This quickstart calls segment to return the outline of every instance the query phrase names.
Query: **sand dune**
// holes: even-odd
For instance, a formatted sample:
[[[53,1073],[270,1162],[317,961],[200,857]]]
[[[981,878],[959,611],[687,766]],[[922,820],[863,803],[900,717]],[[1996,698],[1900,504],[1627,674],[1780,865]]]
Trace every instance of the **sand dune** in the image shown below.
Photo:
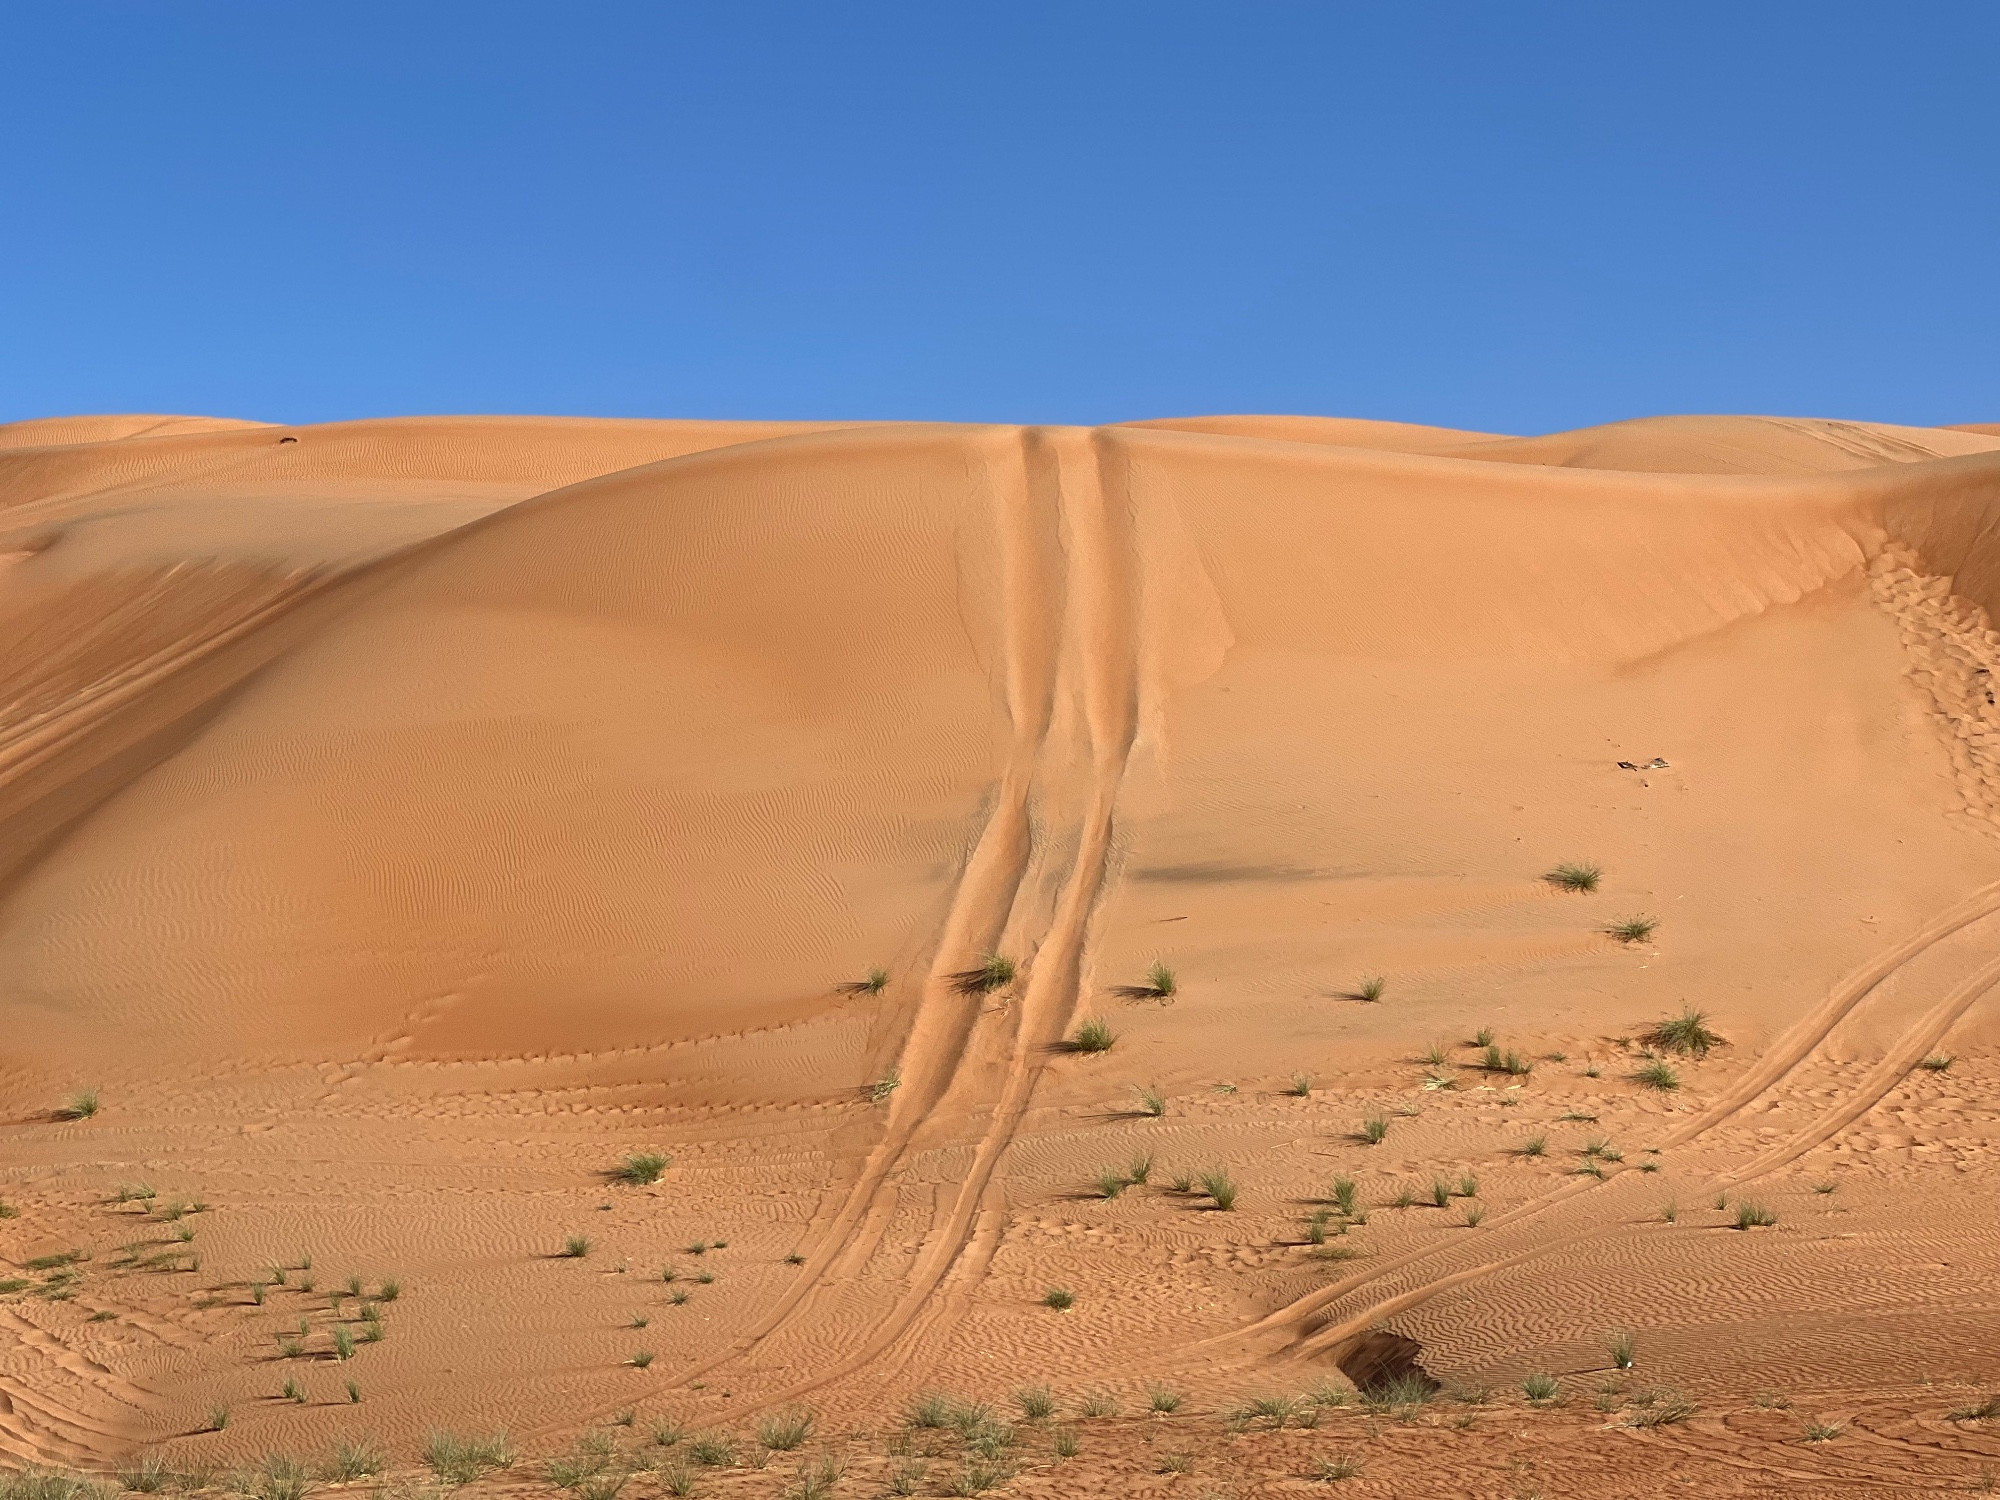
[[[1474,1464],[1540,1461],[1545,1494],[1638,1493],[1603,1441],[1669,1441],[1709,1492],[1975,1477],[2000,1437],[1947,1415],[1999,1372],[1995,941],[2000,936],[1999,431],[1745,417],[1660,418],[1533,438],[1333,419],[1237,416],[1067,428],[437,418],[283,427],[178,417],[78,417],[0,430],[0,1202],[0,1454],[87,1466],[145,1447],[193,1464],[377,1433],[407,1462],[432,1428],[508,1428],[538,1453],[619,1412],[735,1431],[788,1401],[871,1431],[930,1388],[1001,1402],[1024,1383],[1143,1408],[1151,1382],[1186,1391],[1185,1418],[1096,1419],[1085,1460],[1059,1470],[1035,1424],[1010,1459],[1021,1494],[1131,1493],[1181,1428],[1240,1495],[1289,1493],[1311,1455],[1214,1425],[1246,1393],[1360,1386],[1396,1350],[1514,1435]],[[1460,1430],[1421,1412],[1392,1440],[1327,1406],[1325,1431],[1376,1455],[1361,1493],[1413,1493],[1397,1467]],[[1646,1028],[1692,1004],[1727,1041],[1647,1087]],[[327,1298],[350,1275],[402,1282],[382,1342],[333,1358],[360,1305]],[[1847,1441],[1801,1447],[1769,1392],[1850,1415]],[[606,1185],[605,1169],[643,1148],[673,1159],[652,1185]],[[1568,1406],[1522,1411],[1519,1380],[1559,1376]],[[1595,891],[1563,892],[1543,877],[1564,860],[1602,866]],[[716,1477],[734,1493],[781,1493],[789,1468]],[[1691,1420],[1647,1428],[1665,1386],[1698,1403]],[[1621,1376],[1605,1353],[1614,1329],[1635,1334],[1640,1371]],[[1104,1052],[1066,1045],[1089,1018],[1115,1034]],[[893,1456],[851,1440],[854,1484]],[[991,987],[965,978],[996,952],[1016,973]],[[1216,1170],[1241,1191],[1227,1213],[1198,1181]],[[50,1113],[85,1088],[102,1101],[87,1120]],[[1745,1201],[1777,1223],[1736,1230]]]

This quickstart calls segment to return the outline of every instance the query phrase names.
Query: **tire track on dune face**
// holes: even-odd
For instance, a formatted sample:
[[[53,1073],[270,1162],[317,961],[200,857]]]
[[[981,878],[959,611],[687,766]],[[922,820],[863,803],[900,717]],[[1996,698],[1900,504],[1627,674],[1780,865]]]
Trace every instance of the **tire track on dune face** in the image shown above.
[[[985,1198],[1001,1159],[1012,1143],[1048,1057],[1060,1044],[1076,1006],[1089,921],[1109,866],[1116,801],[1139,722],[1138,567],[1123,471],[1108,460],[1105,435],[1093,432],[1043,441],[1060,442],[1058,499],[1069,558],[1066,645],[1090,750],[1089,786],[1081,836],[1051,923],[1029,972],[999,1098],[941,1225],[935,1227],[907,1290],[865,1343],[836,1365],[794,1385],[776,1399],[794,1399],[856,1372],[883,1354],[910,1329],[974,1239]],[[997,1249],[1000,1226],[991,1219],[975,1250],[976,1276]]]
[[[968,1169],[933,1220],[906,1288],[859,1348],[777,1399],[787,1399],[861,1369],[910,1329],[970,1244],[981,1267],[997,1246],[997,1230],[981,1204],[1023,1116],[1045,1060],[1066,1030],[1080,981],[1086,927],[1108,866],[1117,791],[1138,723],[1138,649],[1131,526],[1122,483],[1106,491],[1102,442],[1095,434],[1051,434],[1030,429],[1017,434],[1008,482],[995,485],[1003,582],[1001,673],[1013,732],[1010,752],[945,920],[900,1061],[898,1086],[882,1136],[824,1227],[796,1283],[759,1323],[719,1354],[677,1377],[676,1385],[699,1378],[824,1308],[844,1281],[856,1273],[857,1234],[886,1204],[918,1133],[949,1104],[951,1115],[988,1118]],[[1090,751],[1089,782],[1079,839],[1048,930],[1026,966],[1021,1000],[1000,1015],[1012,1028],[997,1094],[984,1098],[986,1070],[962,1067],[973,1045],[985,998],[952,979],[997,944],[1013,918],[1032,855],[1031,803],[1038,785],[1063,775],[1048,750],[1058,702],[1065,692],[1076,698]]]
[[[1888,979],[1941,942],[2000,909],[2000,881],[1978,889],[1837,983],[1823,1002],[1798,1021],[1743,1076],[1706,1109],[1661,1140],[1660,1151],[1687,1144],[1730,1119],[1785,1080]],[[1331,1353],[1381,1320],[1410,1309],[1483,1276],[1565,1250],[1599,1230],[1558,1234],[1529,1251],[1440,1276],[1394,1295],[1332,1325],[1315,1326],[1320,1315],[1348,1297],[1403,1270],[1456,1253],[1462,1246],[1448,1243],[1421,1248],[1312,1292],[1241,1328],[1190,1344],[1186,1352],[1230,1348],[1249,1356],[1256,1340],[1285,1334],[1286,1351],[1301,1359]],[[1970,973],[1902,1037],[1856,1091],[1737,1174],[1721,1176],[1713,1186],[1750,1180],[1778,1168],[1835,1135],[1878,1103],[1969,1007],[2000,980],[2000,958]],[[1483,1237],[1557,1210],[1605,1186],[1629,1169],[1621,1168],[1600,1180],[1578,1178],[1488,1220],[1476,1233]]]

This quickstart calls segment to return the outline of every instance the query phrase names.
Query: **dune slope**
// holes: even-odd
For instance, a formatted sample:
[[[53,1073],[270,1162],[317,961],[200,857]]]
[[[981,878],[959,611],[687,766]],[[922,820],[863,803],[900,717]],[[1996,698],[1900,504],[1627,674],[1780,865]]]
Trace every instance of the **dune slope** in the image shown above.
[[[433,1427],[505,1426],[544,1448],[624,1409],[726,1428],[793,1401],[867,1424],[930,1387],[997,1399],[1026,1381],[1138,1403],[1162,1380],[1209,1413],[1260,1389],[1365,1385],[1404,1361],[1464,1390],[1550,1371],[1628,1411],[1606,1341],[1633,1330],[1649,1386],[1674,1385],[1712,1415],[1676,1425],[1718,1492],[1783,1467],[1746,1411],[1759,1391],[1873,1403],[1866,1464],[1812,1470],[1833,1486],[1921,1460],[1941,1482],[1977,1472],[1980,1440],[1917,1445],[1926,1395],[1998,1377],[1996,1111],[2000,913],[1999,435],[1792,419],[1672,417],[1533,439],[1301,417],[1177,419],[1096,429],[415,419],[297,429],[148,416],[0,427],[0,884],[0,1284],[0,1453],[83,1465],[160,1444],[191,1464],[373,1432],[408,1459]],[[336,1359],[367,1301],[328,1297],[350,1275],[409,1289],[374,1308],[391,1335]],[[1691,1004],[1721,1041],[1681,1053],[1646,1031]],[[630,1152],[670,1158],[643,1184],[605,1178]],[[1125,1492],[1116,1464],[1047,1493]],[[1551,1495],[1624,1482],[1582,1463]],[[1573,891],[1544,878],[1565,861],[1600,871]],[[1245,1495],[1296,1482],[1248,1461]]]

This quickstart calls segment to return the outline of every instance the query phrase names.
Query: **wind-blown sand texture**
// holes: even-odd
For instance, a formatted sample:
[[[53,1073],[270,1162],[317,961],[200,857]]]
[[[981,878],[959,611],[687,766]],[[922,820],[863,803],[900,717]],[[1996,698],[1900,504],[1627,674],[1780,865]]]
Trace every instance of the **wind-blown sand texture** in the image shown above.
[[[287,427],[143,415],[0,426],[0,1458],[102,1472],[147,1453],[194,1474],[373,1435],[409,1471],[432,1431],[509,1432],[522,1457],[479,1488],[548,1492],[546,1457],[598,1432],[594,1485],[729,1495],[808,1493],[802,1462],[839,1458],[837,1494],[1212,1495],[1504,1495],[1937,1493],[2000,1471],[2000,1237],[2000,632],[2000,429],[1689,416],[1528,438],[1316,418],[1173,419],[1096,429],[448,418]],[[904,1426],[924,1392],[989,1403],[1015,1428]],[[1647,1031],[1691,1004],[1725,1041],[1701,1057],[1663,1051]],[[793,1405],[816,1413],[813,1436],[756,1468],[758,1421]],[[701,1465],[664,1424],[733,1437],[744,1463]],[[1602,867],[1595,891],[1545,880],[1564,861]],[[670,1158],[651,1183],[611,1175],[644,1152]],[[1086,1020],[1109,1026],[1108,1051],[1067,1045]],[[1044,1384],[1058,1409],[1038,1419],[1012,1393]],[[973,977],[988,953],[1014,960],[1009,983]]]

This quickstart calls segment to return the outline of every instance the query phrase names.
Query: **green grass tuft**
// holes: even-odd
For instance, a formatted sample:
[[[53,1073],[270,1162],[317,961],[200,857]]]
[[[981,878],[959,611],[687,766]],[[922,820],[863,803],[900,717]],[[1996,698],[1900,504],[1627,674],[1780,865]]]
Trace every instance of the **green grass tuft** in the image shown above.
[[[1059,1311],[1066,1311],[1073,1307],[1075,1301],[1074,1294],[1067,1289],[1059,1286],[1047,1288],[1041,1300],[1044,1306]]]
[[[1712,1049],[1725,1044],[1725,1039],[1708,1027],[1706,1013],[1685,1005],[1681,1014],[1656,1023],[1639,1038],[1646,1045],[1683,1056],[1702,1058]]]
[[[1357,987],[1355,994],[1360,1000],[1371,1003],[1380,1001],[1386,990],[1386,981],[1381,975],[1365,977]]]
[[[1642,914],[1635,914],[1609,923],[1604,931],[1616,940],[1629,944],[1647,943],[1659,926],[1658,919]]]
[[[592,1241],[586,1236],[572,1235],[566,1239],[560,1258],[583,1258],[589,1255],[593,1247]]]
[[[1555,1376],[1545,1373],[1532,1373],[1523,1380],[1522,1387],[1524,1394],[1530,1402],[1537,1404],[1545,1404],[1554,1400],[1559,1394],[1559,1382]]]
[[[98,1114],[100,1107],[100,1097],[96,1090],[85,1090],[72,1095],[54,1112],[57,1119],[73,1121],[89,1119]]]
[[[812,1434],[815,1424],[815,1415],[810,1409],[802,1406],[791,1406],[766,1415],[756,1426],[756,1438],[765,1448],[776,1451],[792,1451],[800,1447]]]
[[[1564,862],[1556,866],[1544,876],[1545,881],[1561,890],[1579,893],[1593,892],[1597,890],[1602,878],[1602,868],[1592,863],[1574,862]]]
[[[1746,1201],[1739,1201],[1737,1205],[1735,1227],[1739,1230],[1747,1230],[1754,1227],[1773,1227],[1777,1221],[1776,1213],[1763,1206]]]
[[[1368,1117],[1363,1123],[1361,1130],[1361,1137],[1368,1145],[1379,1145],[1385,1138],[1389,1129],[1389,1121],[1382,1115]]]
[[[953,974],[950,980],[960,993],[968,995],[983,995],[1012,985],[1017,977],[1017,969],[1014,959],[994,951],[984,956],[976,967]]]
[[[634,1185],[648,1185],[657,1182],[671,1160],[669,1156],[654,1152],[629,1153],[611,1175],[619,1180]],[[358,1296],[358,1287],[353,1290]]]
[[[1115,1043],[1116,1036],[1102,1020],[1092,1018],[1084,1021],[1079,1025],[1067,1044],[1068,1050],[1077,1053],[1097,1054],[1109,1051]]]
[[[1226,1170],[1216,1167],[1202,1173],[1199,1179],[1202,1192],[1210,1198],[1217,1210],[1227,1212],[1235,1209],[1237,1186],[1233,1178]]]
[[[1664,1092],[1677,1091],[1681,1086],[1681,1081],[1675,1070],[1662,1059],[1656,1059],[1641,1066],[1633,1075],[1634,1080],[1644,1086]]]

